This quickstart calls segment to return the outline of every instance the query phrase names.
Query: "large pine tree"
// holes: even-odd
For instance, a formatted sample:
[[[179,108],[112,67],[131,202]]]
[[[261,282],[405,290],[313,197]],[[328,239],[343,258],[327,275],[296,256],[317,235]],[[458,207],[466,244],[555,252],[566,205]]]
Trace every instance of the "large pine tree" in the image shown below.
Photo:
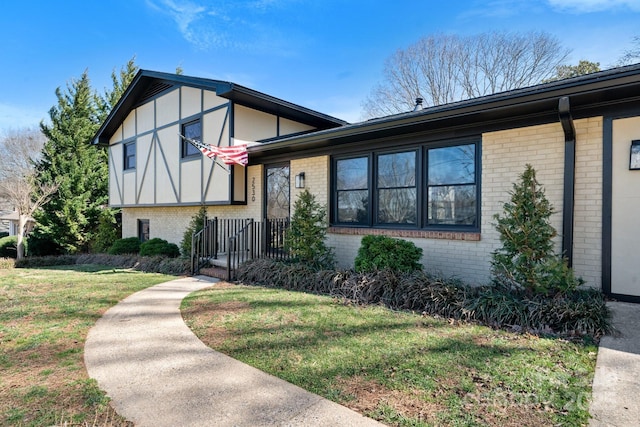
[[[132,59],[120,72],[119,76],[113,71],[112,78],[114,85],[113,90],[107,90],[103,97],[98,96],[91,87],[87,71],[79,78],[68,84],[65,91],[56,89],[57,105],[49,110],[51,124],[41,123],[41,130],[47,138],[41,159],[37,165],[37,180],[42,183],[59,183],[59,190],[44,207],[34,215],[38,225],[34,233],[34,240],[47,245],[38,252],[45,253],[74,253],[88,250],[90,243],[96,234],[100,216],[103,215],[108,202],[108,155],[105,148],[92,145],[92,139],[100,125],[131,81],[137,69]]]

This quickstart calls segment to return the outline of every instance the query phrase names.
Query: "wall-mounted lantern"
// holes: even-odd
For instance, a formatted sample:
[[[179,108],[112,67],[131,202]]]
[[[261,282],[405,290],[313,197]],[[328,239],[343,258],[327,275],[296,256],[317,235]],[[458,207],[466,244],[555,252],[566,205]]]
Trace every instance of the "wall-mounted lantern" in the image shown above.
[[[300,189],[304,188],[305,186],[305,172],[301,172],[295,176],[295,188]]]
[[[640,170],[640,140],[634,140],[631,142],[630,153],[630,159],[629,170]]]

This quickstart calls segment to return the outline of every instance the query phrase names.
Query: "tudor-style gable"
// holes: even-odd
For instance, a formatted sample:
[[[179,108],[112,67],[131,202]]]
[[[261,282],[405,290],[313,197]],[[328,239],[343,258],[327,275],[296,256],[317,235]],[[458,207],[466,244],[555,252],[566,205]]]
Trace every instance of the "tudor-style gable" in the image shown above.
[[[141,70],[96,135],[95,143],[109,146],[109,189],[110,205],[115,207],[241,204],[246,202],[246,172],[242,166],[227,166],[203,156],[180,136],[184,135],[217,147],[225,147],[247,142],[251,143],[341,126],[343,121],[229,82],[198,78]]]

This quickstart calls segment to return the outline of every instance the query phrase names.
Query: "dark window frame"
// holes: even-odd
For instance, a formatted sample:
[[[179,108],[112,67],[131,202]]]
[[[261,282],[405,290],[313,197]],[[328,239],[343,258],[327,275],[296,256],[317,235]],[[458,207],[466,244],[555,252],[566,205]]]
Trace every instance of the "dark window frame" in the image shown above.
[[[142,243],[150,239],[150,224],[149,219],[139,219],[137,220],[138,230],[138,237]],[[146,232],[145,230],[146,227]]]
[[[130,170],[136,170],[136,141],[134,140],[132,141],[128,141],[123,144],[123,168],[125,171]]]
[[[331,157],[331,168],[330,225],[337,227],[372,228],[446,231],[480,232],[481,208],[481,138],[466,139],[443,141],[404,146],[391,150],[362,151]],[[427,203],[428,199],[428,152],[432,149],[461,146],[474,144],[475,217],[472,224],[429,224]],[[385,223],[378,221],[377,215],[379,202],[378,197],[378,171],[379,157],[384,155],[401,153],[416,151],[416,187],[416,224]],[[339,191],[337,187],[338,162],[347,159],[364,158],[368,159],[368,190],[367,222],[338,222],[338,197]]]
[[[199,118],[181,124],[181,134],[186,137],[202,142],[202,120]],[[181,158],[196,158],[201,156],[202,152],[186,140],[183,138],[181,138],[182,142],[181,147]],[[199,137],[194,139],[193,136],[188,135],[187,128],[198,123],[200,128]]]

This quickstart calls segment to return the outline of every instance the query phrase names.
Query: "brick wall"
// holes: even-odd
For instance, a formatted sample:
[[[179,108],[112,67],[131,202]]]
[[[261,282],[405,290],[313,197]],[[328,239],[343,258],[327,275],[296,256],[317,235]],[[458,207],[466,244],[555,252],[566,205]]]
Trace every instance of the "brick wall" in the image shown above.
[[[424,250],[423,263],[428,270],[438,272],[446,276],[456,276],[470,283],[486,283],[490,277],[491,253],[500,246],[499,236],[494,227],[494,214],[503,212],[502,205],[509,201],[513,183],[517,181],[526,164],[530,163],[536,169],[538,181],[544,186],[546,195],[554,207],[556,212],[550,220],[558,232],[555,242],[557,251],[561,251],[564,157],[564,135],[560,122],[551,124],[486,133],[482,136],[481,233],[431,233],[422,231],[400,232],[389,230],[347,229],[330,229],[329,243],[336,248],[337,257],[341,267],[352,267],[363,234],[385,234],[411,241]],[[577,145],[574,265],[577,274],[581,276],[592,286],[600,287],[601,220],[602,118],[576,120]]]
[[[591,287],[601,288],[602,266],[602,189],[603,141],[602,116],[575,121],[577,135],[574,219],[574,254],[573,267],[577,275],[583,277]]]

